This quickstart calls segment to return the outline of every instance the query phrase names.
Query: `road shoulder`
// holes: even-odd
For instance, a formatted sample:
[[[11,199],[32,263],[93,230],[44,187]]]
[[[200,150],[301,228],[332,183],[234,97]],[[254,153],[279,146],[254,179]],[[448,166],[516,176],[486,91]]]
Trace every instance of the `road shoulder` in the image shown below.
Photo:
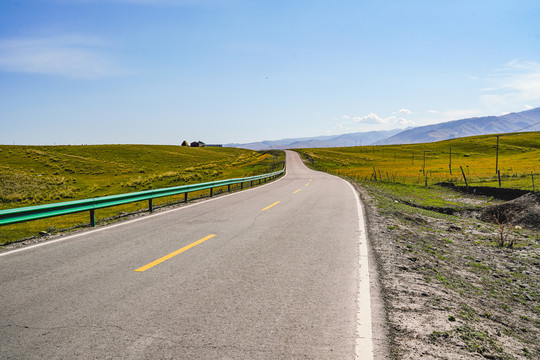
[[[382,225],[375,220],[378,216],[376,209],[370,204],[371,200],[368,194],[360,187],[355,183],[351,183],[356,191],[359,195],[361,200],[366,227],[368,242],[368,257],[369,265],[370,287],[371,313],[373,348],[374,359],[391,359],[390,350],[390,341],[387,311],[387,306],[383,292],[384,288],[382,285],[380,276],[381,270],[381,261],[374,248],[380,244],[384,243],[380,238]]]

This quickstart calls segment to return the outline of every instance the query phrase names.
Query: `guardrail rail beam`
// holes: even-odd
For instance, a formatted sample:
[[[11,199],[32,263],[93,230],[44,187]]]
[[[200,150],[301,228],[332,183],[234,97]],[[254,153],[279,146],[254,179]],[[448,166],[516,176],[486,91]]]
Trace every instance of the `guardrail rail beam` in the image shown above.
[[[191,192],[209,189],[211,198],[214,194],[214,188],[227,186],[229,193],[231,190],[231,185],[239,183],[242,190],[245,182],[250,182],[253,187],[253,182],[258,180],[260,185],[262,180],[273,179],[284,174],[285,169],[276,172],[248,177],[222,180],[205,183],[194,184],[122,194],[86,199],[64,202],[19,208],[0,210],[0,226],[5,225],[41,219],[82,212],[89,211],[90,215],[90,226],[94,227],[96,223],[95,216],[95,210],[98,209],[131,203],[135,202],[148,200],[148,206],[149,212],[154,212],[153,199],[163,197],[175,195],[184,194],[184,202],[188,203],[188,193]]]

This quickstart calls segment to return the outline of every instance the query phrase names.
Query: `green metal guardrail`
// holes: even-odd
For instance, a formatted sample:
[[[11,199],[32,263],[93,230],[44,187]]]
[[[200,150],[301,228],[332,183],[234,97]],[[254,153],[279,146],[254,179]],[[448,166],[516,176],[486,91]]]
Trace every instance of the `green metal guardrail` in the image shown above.
[[[210,196],[213,196],[213,189],[219,187],[228,186],[228,191],[231,190],[230,186],[234,184],[240,184],[243,190],[244,183],[250,182],[252,187],[255,180],[261,182],[262,180],[275,178],[283,174],[285,169],[276,172],[249,177],[223,180],[211,182],[151,190],[79,200],[12,209],[0,210],[0,226],[22,222],[88,211],[90,212],[90,225],[95,227],[95,209],[110,207],[135,202],[149,200],[149,211],[153,213],[153,208],[152,199],[184,193],[186,203],[189,192],[210,189]]]

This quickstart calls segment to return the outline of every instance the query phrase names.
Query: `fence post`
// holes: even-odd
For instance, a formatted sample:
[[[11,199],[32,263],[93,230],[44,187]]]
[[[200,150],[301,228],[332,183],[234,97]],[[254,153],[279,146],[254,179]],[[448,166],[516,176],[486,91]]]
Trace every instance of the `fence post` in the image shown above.
[[[465,181],[466,186],[468,187],[467,179],[466,178],[465,174],[461,165],[460,166],[460,167],[463,177]]]
[[[96,210],[92,209],[90,211],[90,225],[91,227],[95,227],[95,211]]]
[[[533,192],[535,191],[534,176],[533,171],[531,171],[532,184]]]
[[[501,179],[500,170],[497,170],[498,177],[499,187],[501,187]]]

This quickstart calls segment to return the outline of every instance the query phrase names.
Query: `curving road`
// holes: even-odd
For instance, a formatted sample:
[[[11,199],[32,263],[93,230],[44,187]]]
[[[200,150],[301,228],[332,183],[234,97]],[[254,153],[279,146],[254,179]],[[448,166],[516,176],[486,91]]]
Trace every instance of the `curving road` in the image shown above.
[[[372,359],[370,311],[366,248],[363,226],[357,195],[348,183],[334,176],[310,170],[303,165],[296,153],[287,152],[287,175],[278,181],[263,186],[72,236],[0,256],[0,359]]]

